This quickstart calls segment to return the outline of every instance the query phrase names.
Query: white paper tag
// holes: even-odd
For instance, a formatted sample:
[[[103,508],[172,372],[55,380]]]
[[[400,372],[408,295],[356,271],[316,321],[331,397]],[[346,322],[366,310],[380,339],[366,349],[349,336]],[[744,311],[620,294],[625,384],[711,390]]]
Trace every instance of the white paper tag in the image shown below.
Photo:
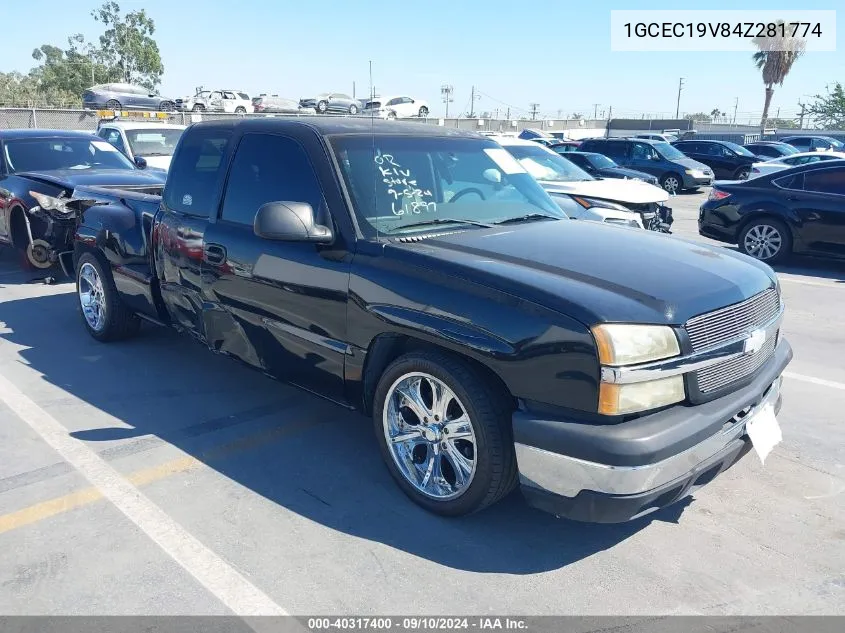
[[[746,423],[746,430],[752,442],[753,447],[757,453],[763,464],[767,456],[778,443],[782,441],[782,433],[774,412],[774,408],[772,404],[767,404],[755,415]]]
[[[107,142],[103,141],[92,141],[93,146],[101,151],[105,151],[114,152],[119,151],[113,145]]]
[[[525,173],[525,170],[519,162],[506,150],[502,148],[485,148],[485,152],[505,174],[510,174]]]

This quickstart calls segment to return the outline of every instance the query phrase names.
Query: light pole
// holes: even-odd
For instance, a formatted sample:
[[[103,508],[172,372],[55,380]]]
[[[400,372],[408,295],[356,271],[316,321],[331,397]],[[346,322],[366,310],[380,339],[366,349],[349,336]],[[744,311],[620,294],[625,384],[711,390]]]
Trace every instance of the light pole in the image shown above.
[[[678,119],[679,115],[679,106],[681,93],[684,80],[684,78],[680,78],[679,82],[676,109],[676,119]]]

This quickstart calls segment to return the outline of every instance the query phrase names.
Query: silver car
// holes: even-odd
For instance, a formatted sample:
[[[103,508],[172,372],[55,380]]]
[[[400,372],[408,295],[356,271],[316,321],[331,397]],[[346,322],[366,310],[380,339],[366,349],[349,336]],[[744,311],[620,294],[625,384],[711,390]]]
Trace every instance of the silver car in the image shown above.
[[[110,83],[95,85],[84,91],[82,97],[84,109],[102,109],[117,110],[126,109],[141,110],[172,111],[176,109],[174,100],[155,94],[145,87],[124,83]]]
[[[300,100],[300,106],[307,108],[314,108],[319,114],[332,113],[340,113],[357,114],[363,109],[363,103],[359,100],[351,97],[343,93],[321,93],[314,98],[304,99]]]

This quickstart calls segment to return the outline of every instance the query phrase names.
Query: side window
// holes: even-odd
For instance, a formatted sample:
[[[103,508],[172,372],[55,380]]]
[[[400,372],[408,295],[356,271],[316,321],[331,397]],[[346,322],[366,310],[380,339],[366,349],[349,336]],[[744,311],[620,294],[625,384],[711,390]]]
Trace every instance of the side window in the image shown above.
[[[180,146],[174,157],[170,167],[164,194],[164,204],[171,210],[193,216],[208,217],[214,213],[213,205],[216,191],[221,180],[225,166],[223,160],[231,135],[231,129],[194,129],[182,137]]]
[[[796,138],[789,141],[793,146],[803,148],[809,148],[811,143],[811,139],[807,138]]]
[[[649,160],[654,152],[650,145],[642,143],[634,143],[632,150],[632,158],[636,159]]]
[[[811,172],[805,172],[804,185],[804,190],[813,192],[845,195],[845,168],[838,167],[836,168],[819,169]]]
[[[326,207],[317,177],[305,151],[295,140],[287,137],[258,133],[245,135],[239,144],[233,160],[228,179],[221,214],[221,220],[252,226],[257,210],[266,202],[281,201],[307,202],[313,207],[318,222],[325,223],[327,219]]]
[[[598,145],[595,149],[591,148],[584,151],[596,151],[616,160],[625,158],[627,153],[627,144],[623,142],[606,142]]]
[[[777,179],[773,179],[772,183],[781,188],[786,189],[801,190],[803,187],[803,181],[804,173],[792,174]]]
[[[101,130],[100,136],[120,151],[126,154],[126,149],[119,131],[113,129],[108,128]]]

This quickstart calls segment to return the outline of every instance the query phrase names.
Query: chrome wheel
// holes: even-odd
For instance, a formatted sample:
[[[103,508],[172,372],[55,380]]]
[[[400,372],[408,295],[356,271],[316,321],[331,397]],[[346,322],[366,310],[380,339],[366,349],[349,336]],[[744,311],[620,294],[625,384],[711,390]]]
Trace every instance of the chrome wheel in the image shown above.
[[[783,243],[783,239],[778,229],[770,225],[760,224],[752,227],[748,230],[745,236],[743,246],[745,252],[752,256],[761,260],[768,260],[774,258],[780,252]]]
[[[106,319],[106,302],[101,278],[95,267],[86,261],[80,268],[78,280],[78,292],[80,304],[87,323],[93,330],[98,331],[103,329]]]
[[[472,482],[476,472],[476,440],[472,422],[464,406],[453,391],[442,381],[426,373],[416,372],[400,376],[388,390],[383,411],[383,430],[388,449],[402,476],[417,490],[428,497],[442,501],[456,498],[465,492]]]

